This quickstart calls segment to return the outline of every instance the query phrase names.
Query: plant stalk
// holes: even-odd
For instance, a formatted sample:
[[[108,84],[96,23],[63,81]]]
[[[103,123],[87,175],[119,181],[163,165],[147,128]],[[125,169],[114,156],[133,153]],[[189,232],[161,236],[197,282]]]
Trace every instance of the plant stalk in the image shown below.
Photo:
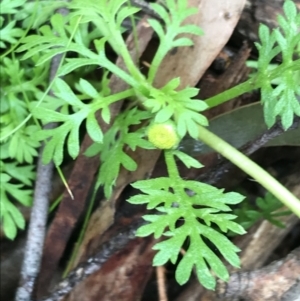
[[[179,172],[177,167],[176,164],[174,157],[173,152],[172,150],[165,150],[164,154],[165,156],[166,163],[169,176],[169,177],[175,181],[180,178]]]
[[[237,166],[253,178],[270,192],[292,211],[295,214],[300,218],[300,200],[281,184],[267,172],[262,168],[228,143],[217,136],[205,128],[199,125],[199,134],[198,138]]]
[[[205,100],[206,104],[211,108],[219,105],[238,96],[257,88],[259,88],[259,86],[254,79],[250,79],[249,80],[221,93],[218,94]]]

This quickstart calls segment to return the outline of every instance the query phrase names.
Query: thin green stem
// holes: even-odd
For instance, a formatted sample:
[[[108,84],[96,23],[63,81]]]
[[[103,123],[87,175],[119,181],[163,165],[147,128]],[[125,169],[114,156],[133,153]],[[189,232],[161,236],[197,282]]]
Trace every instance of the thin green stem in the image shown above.
[[[283,63],[274,69],[270,71],[270,75],[269,76],[270,80],[272,80],[276,78],[280,78],[282,74],[283,74],[288,71],[298,71],[300,68],[300,59],[294,61],[292,61],[288,63]]]
[[[167,52],[163,49],[166,49],[166,45],[165,47],[162,41],[151,63],[148,73],[148,82],[152,84],[154,80],[159,67],[160,66],[162,62],[164,57],[165,57]]]
[[[141,82],[145,81],[145,78],[136,66],[132,59],[131,55],[129,53],[127,48],[124,43],[124,45],[121,46],[120,56],[122,57],[127,68],[129,72],[136,81],[138,82],[143,81]]]
[[[100,65],[105,68],[109,71],[114,74],[125,82],[132,87],[138,87],[139,85],[139,80],[138,80],[133,76],[127,72],[123,70],[115,64],[112,62],[106,59],[103,61],[97,59],[95,62],[95,64]]]
[[[84,222],[80,232],[79,237],[72,252],[71,257],[68,263],[66,268],[63,273],[62,277],[64,278],[67,276],[71,269],[78,254],[79,249],[81,245],[88,226],[88,222],[90,221],[90,217],[92,213],[92,210],[95,202],[96,196],[98,189],[97,190],[95,186],[92,197],[89,203],[87,211],[85,215]]]
[[[103,60],[100,63],[101,66],[106,68],[110,71],[116,75],[121,78],[130,85],[134,87],[138,86],[139,82],[144,82],[145,78],[136,65],[132,58],[125,42],[123,38],[121,33],[120,28],[116,28],[115,19],[114,21],[115,16],[110,16],[111,20],[106,22],[102,18],[93,20],[95,26],[102,29],[104,37],[106,37],[108,42],[113,49],[119,56],[123,58],[124,63],[126,66],[129,72],[125,71],[118,67],[113,63],[106,59],[106,57],[102,58],[105,59],[105,64],[103,64]],[[122,73],[126,76],[120,76],[119,73]],[[128,80],[130,76],[132,79]]]
[[[174,157],[173,152],[172,150],[165,150],[164,152],[167,168],[169,176],[169,177],[175,181],[180,178],[179,172],[177,167],[176,162]]]
[[[121,56],[122,57],[127,68],[132,77],[138,82],[145,81],[145,78],[135,64],[130,54],[122,36],[119,30],[115,30],[115,28],[110,28],[110,29],[112,36],[109,40],[110,45],[113,47],[117,54]]]
[[[130,15],[130,19],[132,27],[132,33],[134,38],[134,42],[136,53],[136,54],[133,60],[138,64],[138,58],[140,57],[140,53],[138,39],[137,28],[135,22],[134,16],[132,15]],[[131,2],[128,0],[127,1],[127,3],[128,7],[132,7]]]
[[[122,99],[125,99],[131,97],[135,95],[135,90],[133,89],[128,89],[126,90],[121,92],[108,96],[105,98],[108,104],[108,105],[113,103]]]
[[[61,194],[51,205],[48,211],[49,213],[53,212],[55,208],[59,205],[63,197],[63,194]]]
[[[27,94],[24,89],[20,89],[21,92],[23,96],[24,101],[26,102],[27,108],[31,107],[30,106],[30,102],[28,96],[27,98]],[[41,128],[41,125],[35,116],[33,116],[34,123],[40,128]],[[23,86],[22,85],[21,81],[20,80],[19,75],[16,79],[18,83],[19,87]],[[14,53],[12,54],[13,60],[15,60],[15,55]]]
[[[127,90],[114,94],[108,96],[103,98],[102,97],[100,101],[94,103],[91,108],[94,112],[95,112],[104,108],[118,101],[131,97],[135,95],[135,93],[134,89],[127,89]]]
[[[205,101],[210,108],[214,107],[234,98],[238,96],[251,91],[255,89],[261,88],[262,84],[261,78],[265,78],[266,77],[265,73],[263,76],[257,72],[257,75],[250,79],[245,82],[238,85],[215,96],[209,98],[205,100]],[[271,81],[279,77],[288,70],[298,70],[300,67],[300,58],[299,60],[294,61],[290,64],[286,65],[281,64],[270,72],[268,76],[268,80]]]
[[[214,107],[223,103],[238,96],[257,88],[259,88],[259,86],[254,79],[249,79],[249,80],[221,93],[207,99],[205,101],[209,107],[210,108]]]
[[[61,180],[62,181],[70,196],[73,201],[74,199],[74,198],[73,194],[71,190],[63,173],[60,167],[56,165],[56,168]]]
[[[300,217],[300,200],[262,168],[243,154],[226,142],[205,128],[199,125],[199,139],[208,145],[219,153],[233,163],[252,177],[269,191],[285,205],[295,214]]]
[[[134,89],[127,89],[127,90],[114,94],[108,96],[102,99],[101,100],[99,104],[98,102],[93,104],[93,110],[97,110],[102,109],[104,105],[107,106],[108,106],[113,103],[122,100],[120,99],[125,99],[131,97],[135,95],[135,93]]]

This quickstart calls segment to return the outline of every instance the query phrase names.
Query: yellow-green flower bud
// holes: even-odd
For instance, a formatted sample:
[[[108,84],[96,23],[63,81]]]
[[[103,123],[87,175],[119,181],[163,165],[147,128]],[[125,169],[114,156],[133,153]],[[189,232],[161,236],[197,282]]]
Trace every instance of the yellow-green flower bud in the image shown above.
[[[179,143],[180,139],[177,133],[176,128],[174,123],[169,121],[170,122],[162,123],[155,123],[149,126],[148,133],[148,140],[155,146],[160,149],[171,149],[177,147],[178,143]]]

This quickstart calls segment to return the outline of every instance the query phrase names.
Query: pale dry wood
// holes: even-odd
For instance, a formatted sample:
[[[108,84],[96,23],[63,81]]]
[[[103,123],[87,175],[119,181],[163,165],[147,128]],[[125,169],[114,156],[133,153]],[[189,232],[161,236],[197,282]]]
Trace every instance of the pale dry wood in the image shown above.
[[[278,26],[277,18],[278,14],[283,14],[283,4],[286,0],[247,0],[246,3],[245,8],[237,25],[236,30],[236,38],[240,39],[240,35],[241,36],[252,42],[258,42],[258,29],[261,22],[271,28],[274,28]],[[299,11],[300,9],[300,0],[293,0]],[[239,37],[237,33],[239,33]]]
[[[158,291],[158,300],[161,301],[168,301],[166,290],[166,283],[165,270],[164,266],[159,266],[157,267],[156,268],[156,272]]]
[[[254,229],[248,232],[247,235],[241,237],[236,240],[236,244],[243,250],[240,254],[241,258],[241,265],[242,269],[256,269],[261,267],[265,262],[274,250],[280,243],[283,239],[299,221],[299,218],[293,214],[289,215],[280,217],[280,221],[285,224],[285,228],[283,229],[277,227],[267,221],[263,221]],[[289,176],[282,181],[287,188],[297,197],[300,198],[300,185],[299,181],[300,177],[300,171]]]
[[[246,301],[281,301],[286,292],[293,288],[293,286],[298,284],[300,272],[300,247],[292,251],[286,258],[274,262],[263,268],[249,272],[241,272],[231,275],[229,282],[223,286],[218,288],[219,293],[221,294],[222,300],[231,300],[241,298]],[[294,298],[288,300],[290,301],[294,300]]]
[[[262,221],[256,228],[252,230],[236,244],[243,250],[240,254],[241,258],[241,269],[255,269],[261,267],[266,260],[267,260],[274,250],[281,242],[284,238],[299,221],[299,218],[293,214],[280,218],[280,221],[284,223],[285,227],[283,230],[271,224],[267,221]],[[242,245],[246,242],[246,247],[242,249]],[[248,242],[245,241],[248,239]]]
[[[300,301],[300,276],[299,274],[299,279],[297,281],[282,297],[281,301]]]

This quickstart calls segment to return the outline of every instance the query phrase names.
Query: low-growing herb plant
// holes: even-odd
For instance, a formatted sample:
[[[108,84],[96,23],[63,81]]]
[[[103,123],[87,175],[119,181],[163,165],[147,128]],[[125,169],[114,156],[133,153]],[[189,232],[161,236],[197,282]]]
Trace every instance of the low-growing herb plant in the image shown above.
[[[197,9],[188,7],[186,0],[166,0],[163,6],[153,2],[152,7],[165,24],[151,18],[148,22],[158,36],[160,43],[146,76],[142,74],[131,57],[122,36],[122,21],[140,11],[135,7],[127,5],[127,0],[112,0],[108,1],[78,0],[67,2],[55,2],[49,6],[48,1],[28,2],[21,0],[12,1],[4,0],[1,6],[1,49],[11,49],[1,54],[1,79],[2,83],[1,120],[1,218],[6,235],[13,240],[18,228],[24,228],[24,219],[13,203],[11,198],[30,206],[31,187],[34,176],[34,158],[41,141],[46,142],[42,160],[47,163],[53,160],[57,167],[64,161],[64,147],[74,160],[78,155],[80,146],[79,129],[83,123],[94,143],[87,152],[88,156],[99,155],[102,163],[96,186],[102,185],[107,199],[111,194],[121,166],[132,172],[137,168],[137,164],[125,151],[125,147],[134,150],[138,147],[149,149],[156,147],[163,150],[168,172],[166,177],[139,181],[131,185],[143,193],[131,197],[128,201],[134,204],[147,204],[147,209],[156,209],[157,213],[143,216],[148,223],[139,229],[137,235],[146,236],[153,234],[157,238],[164,236],[168,238],[153,247],[158,251],[154,259],[154,265],[161,265],[169,261],[176,263],[182,246],[188,244],[185,254],[178,264],[176,271],[176,279],[181,285],[187,282],[194,267],[201,283],[210,290],[215,287],[215,276],[227,281],[228,273],[223,261],[207,243],[211,242],[222,256],[233,266],[239,266],[238,249],[226,236],[226,232],[245,234],[243,227],[234,220],[236,216],[230,206],[242,202],[243,196],[234,192],[225,192],[207,184],[181,178],[175,160],[180,160],[188,167],[200,168],[202,164],[176,148],[180,140],[187,135],[201,140],[233,162],[264,186],[296,214],[300,216],[300,201],[268,174],[248,158],[206,129],[208,122],[201,112],[251,90],[260,89],[266,124],[271,127],[279,116],[285,130],[292,126],[294,115],[300,116],[300,86],[294,73],[299,72],[300,16],[293,1],[287,0],[284,4],[284,16],[278,16],[279,28],[271,31],[261,24],[259,35],[261,42],[256,45],[259,52],[256,74],[243,84],[204,101],[193,99],[198,93],[198,89],[189,87],[177,91],[181,79],[175,78],[159,89],[152,85],[159,67],[166,54],[175,47],[185,47],[193,45],[192,40],[180,34],[202,35],[202,30],[194,25],[181,23],[189,16],[196,13]],[[105,123],[110,124],[110,105],[125,98],[132,100],[133,105],[119,115],[107,132],[103,133],[96,119],[96,114],[100,113]],[[130,86],[127,90],[114,94],[108,89],[108,72],[116,75]],[[62,62],[53,81],[48,86],[46,81],[50,61],[56,54],[64,54],[65,58]],[[106,43],[110,45],[116,54],[123,58],[127,71],[121,69],[107,58],[105,50]],[[105,71],[102,82],[88,80],[87,72],[100,67]],[[267,69],[274,57],[280,54],[283,62],[271,70]],[[71,12],[66,16],[52,13],[60,6],[66,6]],[[41,129],[41,125],[54,121],[60,125],[52,129]],[[149,125],[132,133],[131,126],[142,122]],[[55,99],[47,95],[51,87],[54,91]],[[272,81],[280,78],[279,84],[274,88]],[[20,47],[12,46],[16,43],[21,43]],[[26,35],[29,28],[32,34]],[[43,25],[50,16],[49,22]]]
[[[247,230],[259,220],[266,220],[276,226],[280,228],[284,228],[286,226],[280,221],[279,217],[285,216],[290,214],[290,211],[286,210],[282,210],[282,203],[271,194],[272,193],[267,192],[265,196],[257,198],[255,204],[250,204],[250,202],[245,202],[241,203],[240,208],[236,208],[232,211],[237,217],[235,221],[239,224],[245,229]]]

